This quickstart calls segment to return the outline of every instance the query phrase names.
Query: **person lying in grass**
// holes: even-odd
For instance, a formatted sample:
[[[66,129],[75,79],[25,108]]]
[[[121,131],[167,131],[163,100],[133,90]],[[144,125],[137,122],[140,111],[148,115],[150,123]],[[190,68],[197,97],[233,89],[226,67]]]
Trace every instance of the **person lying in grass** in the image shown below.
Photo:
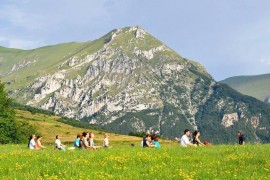
[[[42,136],[38,136],[37,139],[35,146],[36,151],[37,150],[41,150],[47,148],[43,146],[42,146],[41,142],[42,138]]]

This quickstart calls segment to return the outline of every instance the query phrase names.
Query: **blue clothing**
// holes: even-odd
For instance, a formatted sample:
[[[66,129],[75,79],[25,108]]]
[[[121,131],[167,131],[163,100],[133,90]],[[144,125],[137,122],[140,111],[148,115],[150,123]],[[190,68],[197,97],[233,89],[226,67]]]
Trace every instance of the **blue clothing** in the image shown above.
[[[158,141],[154,141],[154,146],[155,144],[156,148],[160,149],[161,146],[160,145]]]
[[[78,139],[77,138],[74,142],[74,146],[75,148],[79,148],[80,146],[80,140]]]
[[[147,143],[145,142],[147,142],[147,138],[144,138],[143,141],[143,147],[148,147]]]

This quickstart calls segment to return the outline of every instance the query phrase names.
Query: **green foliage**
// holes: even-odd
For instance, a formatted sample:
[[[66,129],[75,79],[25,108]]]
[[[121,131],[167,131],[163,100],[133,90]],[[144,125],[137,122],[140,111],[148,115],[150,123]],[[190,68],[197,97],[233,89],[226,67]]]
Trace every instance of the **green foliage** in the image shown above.
[[[146,135],[146,132],[132,132],[132,131],[127,134],[130,136],[143,137],[147,136]]]
[[[55,113],[51,111],[42,109],[40,109],[26,105],[23,105],[19,103],[13,102],[12,101],[12,105],[14,109],[20,109],[18,110],[28,111],[32,113],[33,114],[40,113],[38,114],[51,115],[55,115]]]
[[[0,84],[0,143],[3,144],[9,143],[12,142],[18,142],[17,131],[17,126],[15,120],[15,113],[11,105],[11,98],[10,100],[7,96],[7,94],[4,90],[4,86],[1,82]]]
[[[236,133],[238,129],[244,132],[247,141],[252,142],[256,141],[257,136],[264,142],[269,142],[269,135],[267,131],[270,127],[270,121],[269,123],[270,115],[270,106],[268,106],[264,103],[252,97],[246,96],[243,95],[224,84],[218,84],[214,86],[214,91],[211,97],[204,105],[200,106],[198,111],[196,115],[196,121],[200,131],[203,139],[216,143],[232,143],[237,141]],[[221,126],[221,121],[224,114],[234,113],[234,112],[238,113],[239,121],[234,123],[234,125],[230,127]],[[246,115],[250,117],[255,116],[260,116],[260,123],[259,127],[264,127],[262,130],[258,129],[257,130],[252,127],[251,122],[247,123]],[[218,105],[217,105],[220,100],[223,100],[225,104],[222,109],[218,109]],[[246,113],[244,117],[241,118],[242,109],[241,104],[246,108]],[[227,104],[228,99],[234,103],[229,106]]]
[[[82,128],[86,129],[97,130],[103,131],[103,129],[102,128],[88,123],[81,121],[80,121],[73,119],[65,117],[60,117],[62,118],[57,119],[57,121],[62,123],[70,125],[74,127]]]
[[[16,143],[27,142],[29,135],[35,132],[35,128],[28,123],[29,122],[20,121],[16,121],[15,118],[15,112],[12,106],[12,100],[7,97],[7,93],[4,90],[4,86],[1,82],[0,85],[0,143],[3,144],[12,143]]]

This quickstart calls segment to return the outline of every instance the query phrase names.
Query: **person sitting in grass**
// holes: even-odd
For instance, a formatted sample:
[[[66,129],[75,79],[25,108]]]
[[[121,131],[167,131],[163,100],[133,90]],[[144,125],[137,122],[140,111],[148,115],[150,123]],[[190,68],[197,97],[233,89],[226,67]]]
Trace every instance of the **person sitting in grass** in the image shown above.
[[[101,148],[101,146],[96,146],[94,142],[94,133],[90,132],[89,135],[90,133],[89,140],[89,146],[95,150]]]
[[[35,143],[36,145],[35,140],[35,134],[32,134],[29,139],[28,148],[34,150],[35,148]]]
[[[193,132],[193,142],[192,140],[193,144],[194,144],[198,146],[205,146],[200,140],[199,138],[200,134],[201,133],[197,130]]]
[[[62,144],[60,140],[60,136],[58,135],[56,135],[55,146],[57,149],[62,150],[66,150],[65,147],[66,146]]]
[[[81,142],[80,144],[81,136],[82,135],[78,134],[76,140],[74,142],[73,147],[68,147],[68,150],[76,150],[74,149],[78,148],[76,149],[81,148]]]
[[[181,138],[180,142],[181,146],[185,147],[190,146],[194,146],[195,147],[198,145],[193,144],[189,141],[190,133],[191,132],[187,129],[185,129],[184,134]]]
[[[143,145],[144,149],[146,147],[155,147],[155,145],[151,144],[151,136],[152,135],[148,134],[144,137],[143,141]]]
[[[159,142],[157,141],[159,140],[158,135],[157,137],[154,133],[154,135],[152,135],[151,139],[153,140],[153,144],[156,148],[160,149],[160,147],[161,147]]]
[[[104,134],[103,147],[107,148],[111,148],[111,146],[109,146],[109,134],[107,133]]]
[[[82,149],[86,150],[90,150],[91,148],[89,145],[87,138],[88,140],[89,138],[89,133],[85,132],[82,133],[83,139],[82,137],[81,145]]]
[[[80,134],[78,134],[76,140],[74,142],[74,147],[77,148],[81,148],[80,139],[81,141],[82,135]]]
[[[42,136],[38,136],[37,139],[35,146],[35,149],[38,150],[44,149],[47,147],[42,146],[41,141],[42,140]]]

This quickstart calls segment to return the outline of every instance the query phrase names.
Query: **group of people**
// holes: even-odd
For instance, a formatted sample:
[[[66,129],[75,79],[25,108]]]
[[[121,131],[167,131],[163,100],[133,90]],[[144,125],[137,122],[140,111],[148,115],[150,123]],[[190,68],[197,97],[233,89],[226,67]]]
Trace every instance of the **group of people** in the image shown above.
[[[102,147],[109,148],[111,148],[111,146],[109,146],[109,134],[107,133],[104,134],[104,138],[103,141],[102,146],[96,146],[94,140],[94,133],[90,132],[91,133],[85,132],[81,133],[83,134],[79,134],[78,133],[77,138],[74,142],[74,148],[80,148],[85,150],[89,150],[93,149],[94,150],[98,149]],[[71,147],[70,149],[72,149]]]
[[[191,141],[190,140],[190,136],[191,134],[189,130],[187,129],[185,129],[184,134],[181,138],[180,142],[181,146],[185,147],[190,146],[206,146],[206,144],[202,143],[199,138],[200,134],[200,132],[196,130],[192,135],[192,137],[193,137]]]
[[[211,146],[212,144],[207,141],[205,141],[202,143],[199,138],[200,136],[200,132],[197,130],[192,133],[192,139],[190,140],[191,133],[190,132],[188,129],[185,129],[184,133],[180,140],[180,145],[184,147],[193,146],[193,147],[202,146]],[[237,132],[238,137],[238,141],[239,145],[244,145],[245,141],[244,143],[244,136],[242,132],[240,131]]]
[[[102,146],[96,146],[94,140],[94,133],[92,132],[83,132],[82,134],[78,134],[77,137],[74,142],[74,146],[72,147],[67,148],[69,150],[80,149],[89,150],[93,149],[94,150],[98,149],[102,147],[108,148],[112,148],[109,145],[109,134],[105,132],[103,141]],[[184,147],[193,146],[193,147],[200,146],[211,146],[212,144],[206,141],[202,143],[199,138],[201,133],[197,130],[192,133],[192,138],[190,141],[191,132],[187,129],[185,129],[184,133],[180,140],[180,145]],[[154,148],[160,148],[159,138],[156,134],[152,134],[152,135],[148,132],[146,136],[142,139],[141,146],[145,148],[147,147]],[[37,139],[35,135],[36,134],[32,134],[29,139],[28,148],[31,149],[39,150],[47,148],[41,144],[42,136],[37,136]],[[55,145],[55,149],[64,150],[66,150],[66,147],[65,145],[61,143],[60,136],[56,135]],[[237,133],[238,137],[238,141],[239,145],[244,145],[244,136],[242,132],[238,131]]]
[[[141,143],[142,147],[146,148],[147,147],[156,148],[160,149],[161,146],[160,145],[159,140],[158,142],[159,139],[157,135],[156,134],[152,134],[152,135],[149,133],[147,133],[147,134],[143,139]]]
[[[34,149],[39,150],[47,148],[43,146],[42,146],[41,142],[42,138],[42,136],[37,136],[37,139],[35,135],[36,134],[32,134],[29,139],[28,148],[30,149]],[[36,138],[36,142],[35,140]]]
[[[78,134],[76,139],[75,139],[73,147],[69,147],[66,149],[70,150],[81,149],[88,150],[92,149],[94,150],[98,149],[102,147],[111,148],[111,146],[109,146],[109,134],[107,133],[104,134],[104,139],[102,145],[103,146],[96,146],[94,140],[94,133],[90,132],[91,133],[85,132],[81,133],[83,134]],[[42,136],[37,136],[37,139],[35,135],[36,134],[32,134],[29,139],[28,147],[29,149],[38,150],[44,149],[47,147],[42,146],[41,142],[42,138]],[[66,148],[66,145],[62,144],[59,135],[56,135],[56,141],[55,139],[54,149],[64,150],[65,152]],[[36,142],[35,140],[36,138]]]

